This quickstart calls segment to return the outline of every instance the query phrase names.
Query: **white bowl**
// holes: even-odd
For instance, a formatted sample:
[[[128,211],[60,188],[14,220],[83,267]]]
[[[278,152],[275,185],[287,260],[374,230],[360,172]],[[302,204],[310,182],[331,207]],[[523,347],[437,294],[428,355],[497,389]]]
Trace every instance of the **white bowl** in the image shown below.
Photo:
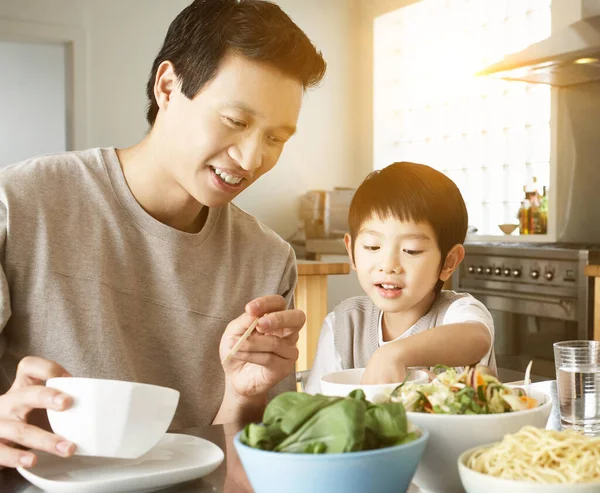
[[[179,399],[179,391],[164,387],[123,381],[83,378],[53,378],[46,381],[46,386],[57,389],[73,398],[73,407],[61,412],[47,410],[48,418],[53,432],[76,444],[76,455],[132,459],[138,458],[157,444],[167,430],[173,418]]]
[[[360,382],[366,368],[344,370],[327,374],[321,377],[321,393],[330,396],[338,396],[345,397],[352,391],[358,389],[362,389],[365,394],[366,399],[375,403],[387,400],[390,394],[402,382],[387,384],[361,385]],[[429,375],[424,370],[409,370],[408,375],[408,381],[412,383],[425,383],[429,382]]]
[[[600,493],[600,482],[573,484],[548,484],[525,481],[519,481],[503,479],[475,471],[466,466],[468,459],[475,451],[493,446],[489,444],[485,446],[472,448],[462,453],[459,458],[458,463],[458,467],[459,473],[463,486],[467,493],[478,493],[482,492],[489,493],[562,493],[566,492],[573,493]]]
[[[430,430],[430,438],[423,456],[414,478],[413,482],[422,489],[447,493],[463,493],[457,466],[458,457],[465,451],[471,448],[500,441],[507,433],[515,433],[525,425],[545,428],[552,408],[551,396],[530,388],[529,394],[543,404],[533,409],[498,414],[468,415],[433,414],[414,412],[407,412],[408,420],[418,426]]]

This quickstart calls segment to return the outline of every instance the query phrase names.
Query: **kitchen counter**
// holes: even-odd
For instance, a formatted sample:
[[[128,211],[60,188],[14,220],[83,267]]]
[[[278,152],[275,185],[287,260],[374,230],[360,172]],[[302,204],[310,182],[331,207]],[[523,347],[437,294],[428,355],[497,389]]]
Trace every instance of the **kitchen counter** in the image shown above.
[[[587,265],[585,268],[585,275],[595,278],[594,285],[594,306],[593,310],[594,316],[594,340],[600,340],[600,265]]]
[[[350,271],[350,265],[346,262],[322,262],[297,260],[298,272],[298,282],[295,292],[295,306],[305,312],[307,318],[306,323],[300,332],[298,344],[299,354],[297,365],[297,371],[310,370],[317,348],[321,326],[328,312],[328,299],[327,280],[329,275],[347,275]]]

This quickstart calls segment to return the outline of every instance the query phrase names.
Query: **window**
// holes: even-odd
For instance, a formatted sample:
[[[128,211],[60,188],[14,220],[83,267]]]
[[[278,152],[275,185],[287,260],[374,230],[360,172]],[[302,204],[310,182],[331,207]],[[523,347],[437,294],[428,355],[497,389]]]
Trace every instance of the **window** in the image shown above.
[[[500,234],[497,224],[516,223],[524,186],[536,176],[539,187],[548,186],[550,177],[550,86],[473,76],[483,67],[550,35],[551,0],[422,0],[416,3],[376,18],[374,28],[374,164],[377,170],[395,161],[406,160],[427,164],[447,174],[460,188],[468,208],[470,224],[484,234]]]

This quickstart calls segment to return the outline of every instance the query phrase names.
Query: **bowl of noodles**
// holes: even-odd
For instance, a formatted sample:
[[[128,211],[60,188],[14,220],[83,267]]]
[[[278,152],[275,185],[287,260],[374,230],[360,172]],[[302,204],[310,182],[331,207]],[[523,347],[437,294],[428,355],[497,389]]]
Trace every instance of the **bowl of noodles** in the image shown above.
[[[458,460],[458,469],[463,486],[467,493],[479,493],[483,491],[487,493],[561,493],[565,492],[580,493],[600,493],[600,438],[588,437],[571,430],[555,431],[526,426],[514,434],[508,434],[499,442],[489,445],[472,448],[464,452]]]
[[[552,400],[550,396],[536,389],[510,386],[502,383],[483,366],[466,368],[461,374],[452,368],[447,368],[428,384],[407,383],[393,392],[389,399],[402,402],[407,412],[408,419],[417,426],[429,430],[430,438],[413,481],[422,490],[449,493],[464,493],[456,461],[465,450],[500,441],[506,434],[515,433],[524,426],[545,428],[552,409]]]

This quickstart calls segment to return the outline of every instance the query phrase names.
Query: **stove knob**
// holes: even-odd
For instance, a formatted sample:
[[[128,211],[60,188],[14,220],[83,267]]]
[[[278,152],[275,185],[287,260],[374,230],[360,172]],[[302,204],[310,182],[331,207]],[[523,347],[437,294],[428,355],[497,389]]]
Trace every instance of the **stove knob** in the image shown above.
[[[545,272],[544,276],[548,281],[552,281],[554,277],[554,273],[552,271],[549,271]]]
[[[473,274],[475,271],[475,267],[473,266],[469,266],[468,268],[468,272],[471,274]]]
[[[502,269],[498,267],[497,266],[494,270],[494,274],[498,276],[502,274]]]
[[[536,279],[538,279],[540,274],[539,270],[534,270],[536,269],[532,270],[531,269],[530,274],[531,278]]]
[[[520,277],[521,275],[521,269],[514,269],[512,272],[513,277]]]
[[[485,270],[485,272],[487,275],[491,275],[492,273],[492,268],[490,267],[486,267]]]
[[[511,270],[509,268],[505,268],[503,272],[504,276],[505,276],[509,277],[511,274]]]
[[[483,272],[483,267],[479,266],[476,269],[477,274],[482,274]]]

